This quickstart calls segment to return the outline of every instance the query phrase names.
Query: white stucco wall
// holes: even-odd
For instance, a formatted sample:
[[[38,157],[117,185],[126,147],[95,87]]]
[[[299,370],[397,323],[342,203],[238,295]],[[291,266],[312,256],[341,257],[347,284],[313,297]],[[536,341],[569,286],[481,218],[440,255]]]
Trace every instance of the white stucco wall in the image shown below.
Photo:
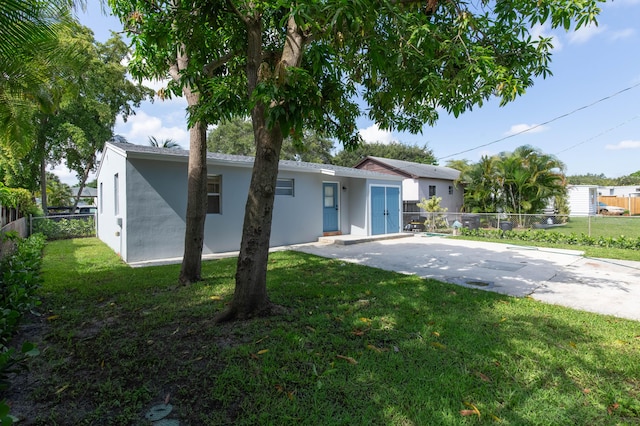
[[[126,243],[121,225],[126,211],[126,196],[124,189],[127,181],[126,166],[125,158],[118,154],[111,151],[106,151],[101,162],[101,172],[98,178],[97,223],[97,236],[109,246],[109,247],[126,260]],[[119,215],[115,215],[115,204],[114,175],[118,174],[119,192],[118,190]]]
[[[574,185],[567,188],[569,208],[570,208],[570,216],[584,216],[597,214],[597,187],[584,185]]]
[[[348,219],[343,225],[342,230],[343,234],[349,234],[357,236],[366,236],[368,227],[368,214],[367,191],[366,180],[360,179],[349,179],[346,183],[348,198],[349,214]]]
[[[407,178],[402,181],[403,201],[421,201],[420,192],[420,179],[415,179]]]

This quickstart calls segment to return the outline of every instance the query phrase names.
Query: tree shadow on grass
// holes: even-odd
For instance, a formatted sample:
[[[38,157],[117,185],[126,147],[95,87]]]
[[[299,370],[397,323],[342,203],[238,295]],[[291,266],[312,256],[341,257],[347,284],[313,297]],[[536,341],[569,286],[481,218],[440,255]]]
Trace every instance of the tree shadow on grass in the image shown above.
[[[213,318],[233,296],[234,258],[203,263],[203,283],[177,288],[178,265],[132,269],[97,249],[98,255],[87,255],[95,248],[88,242],[65,248],[72,253],[64,265],[53,266],[43,288],[48,294],[43,308],[56,319],[43,319],[49,328],[43,342],[43,353],[35,363],[30,399],[37,411],[29,424],[144,424],[144,411],[169,397],[177,420],[190,425],[251,424],[459,424],[494,423],[496,417],[508,424],[615,424],[625,420],[622,416],[638,416],[630,409],[607,412],[608,405],[640,388],[629,373],[629,365],[640,365],[638,343],[619,330],[624,327],[629,336],[640,335],[636,322],[612,323],[610,338],[590,328],[594,315],[495,294],[293,252],[273,253],[269,260],[268,287],[272,301],[290,308],[287,315],[214,326]],[[479,414],[462,416],[460,410],[477,410]],[[613,352],[610,345],[622,345]]]
[[[589,325],[593,315],[541,304],[525,299],[517,299],[353,265],[335,259],[322,268],[314,258],[307,258],[305,267],[291,268],[287,266],[277,273],[283,284],[281,297],[289,299],[304,282],[303,268],[309,274],[322,274],[324,288],[316,289],[316,300],[300,295],[300,311],[316,309],[325,310],[324,324],[303,325],[307,316],[299,315],[301,335],[332,348],[332,356],[344,355],[353,358],[358,364],[333,360],[345,378],[332,393],[345,396],[338,405],[344,408],[345,416],[366,411],[372,415],[369,421],[379,424],[458,424],[472,421],[460,414],[460,410],[478,410],[481,419],[491,422],[498,418],[514,424],[589,423],[615,423],[621,420],[608,418],[607,406],[617,393],[632,397],[640,391],[637,382],[628,384],[630,364],[623,358],[630,355],[638,361],[638,343],[631,336],[628,350],[615,359],[600,345],[613,339],[602,335],[602,342],[595,339]],[[622,389],[593,389],[603,384],[597,377],[611,377]],[[640,415],[633,407],[625,415]],[[637,323],[627,322],[638,332]],[[309,327],[315,331],[311,334],[303,331]],[[368,398],[353,397],[364,393]],[[628,369],[618,371],[623,364]]]

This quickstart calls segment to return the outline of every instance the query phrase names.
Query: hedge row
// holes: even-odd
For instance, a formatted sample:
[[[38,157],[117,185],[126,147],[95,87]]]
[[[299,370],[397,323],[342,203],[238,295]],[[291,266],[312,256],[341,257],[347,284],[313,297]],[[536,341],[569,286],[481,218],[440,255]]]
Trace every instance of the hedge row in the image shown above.
[[[0,260],[0,393],[9,387],[9,376],[26,368],[25,361],[30,357],[38,354],[38,350],[30,343],[25,343],[19,351],[9,347],[9,343],[16,331],[19,323],[24,314],[37,306],[40,302],[34,293],[41,283],[40,273],[42,257],[42,252],[45,242],[45,237],[41,234],[36,234],[26,239],[13,236],[7,237],[15,240],[15,250]],[[12,418],[9,414],[9,408],[5,401],[0,401],[0,425],[11,424]]]
[[[640,237],[635,238],[631,238],[623,236],[615,237],[591,237],[583,233],[579,235],[573,233],[567,234],[551,231],[530,229],[522,231],[504,231],[492,229],[475,229],[461,228],[461,235],[484,238],[490,238],[497,239],[502,238],[514,240],[551,243],[582,246],[595,246],[609,248],[615,248],[636,250],[640,250]]]
[[[68,219],[64,218],[51,219],[45,218],[34,218],[33,223],[33,233],[43,233],[48,240],[54,240],[96,236],[94,216],[86,216]]]

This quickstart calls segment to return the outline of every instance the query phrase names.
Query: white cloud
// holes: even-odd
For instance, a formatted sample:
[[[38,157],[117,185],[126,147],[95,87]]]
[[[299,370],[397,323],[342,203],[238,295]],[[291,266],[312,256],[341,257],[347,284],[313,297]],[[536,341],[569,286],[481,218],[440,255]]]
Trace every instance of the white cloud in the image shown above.
[[[76,176],[76,173],[70,170],[63,164],[53,167],[49,166],[46,170],[53,173],[59,177],[61,182],[66,184],[70,186],[74,186],[78,184],[78,180]],[[95,177],[91,176],[90,175],[89,180],[91,180]]]
[[[634,149],[640,149],[640,140],[625,140],[613,145],[615,144],[607,144],[604,149],[611,150]]]
[[[548,128],[544,126],[537,124],[526,124],[518,124],[512,125],[508,131],[504,133],[507,136],[528,132],[526,133],[539,133],[548,130]]]
[[[530,33],[532,40],[536,40],[540,37],[548,38],[549,37],[553,37],[552,44],[553,45],[552,52],[558,52],[563,49],[563,44],[558,36],[550,33],[550,24],[547,23],[542,25],[538,23],[531,28]]]
[[[150,88],[156,91],[157,92],[158,90],[166,88],[167,84],[170,80],[169,79],[161,80],[153,79],[155,80],[143,79],[141,82],[142,85],[146,87]]]
[[[149,115],[143,111],[139,111],[133,116],[130,117],[125,124],[120,118],[116,124],[115,133],[124,136],[129,142],[144,145],[148,144],[148,138],[152,136],[161,141],[165,139],[172,139],[186,149],[189,147],[189,133],[185,121],[184,126],[166,126],[162,119],[154,116]]]
[[[611,34],[611,41],[615,41],[632,37],[636,33],[635,29],[631,28],[627,28],[627,29],[620,30],[615,32]]]
[[[389,144],[393,142],[393,137],[391,131],[383,130],[380,129],[377,124],[374,124],[369,127],[364,129],[360,129],[359,132],[360,135],[366,143],[375,143],[377,142],[385,144]]]
[[[602,27],[594,25],[588,25],[581,28],[575,31],[569,33],[568,38],[570,44],[582,44],[588,42],[592,38],[606,31],[606,26],[602,26]]]

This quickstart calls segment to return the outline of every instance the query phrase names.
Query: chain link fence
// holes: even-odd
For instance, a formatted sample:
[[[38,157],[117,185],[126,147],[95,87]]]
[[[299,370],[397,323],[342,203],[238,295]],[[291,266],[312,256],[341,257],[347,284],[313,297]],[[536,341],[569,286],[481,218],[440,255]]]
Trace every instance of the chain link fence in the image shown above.
[[[417,212],[403,212],[403,229],[407,232],[422,232],[444,234],[456,234],[456,230],[464,227],[472,230],[477,229],[490,229],[506,231],[514,231],[532,229],[537,229],[599,237],[617,237],[621,235],[633,238],[640,238],[640,216],[620,216],[598,215],[579,217],[572,217],[551,212],[539,214],[474,213],[459,213],[443,212],[439,213]]]
[[[67,214],[63,215],[53,215],[42,217],[30,216],[30,234],[41,233],[45,235],[49,240],[64,239],[83,237],[91,237],[96,236],[96,225],[95,214]]]

